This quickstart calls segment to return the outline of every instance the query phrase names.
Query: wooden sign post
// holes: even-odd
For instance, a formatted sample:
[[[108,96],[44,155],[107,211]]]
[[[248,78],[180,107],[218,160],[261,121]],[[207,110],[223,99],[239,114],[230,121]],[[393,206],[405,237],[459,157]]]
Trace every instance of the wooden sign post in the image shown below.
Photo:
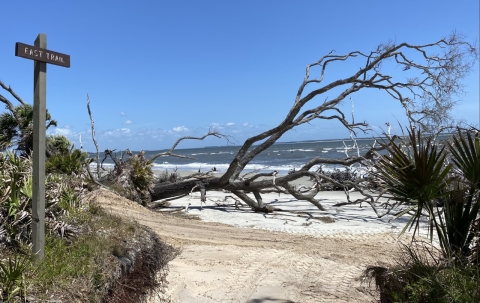
[[[28,45],[18,42],[16,44],[15,55],[21,57],[34,60],[34,98],[33,135],[33,179],[32,224],[32,240],[33,246],[32,251],[38,261],[42,261],[44,257],[45,233],[45,166],[46,144],[46,64],[48,63],[66,67],[70,67],[70,56],[52,51],[46,49],[46,34],[39,34],[36,39],[33,46]]]

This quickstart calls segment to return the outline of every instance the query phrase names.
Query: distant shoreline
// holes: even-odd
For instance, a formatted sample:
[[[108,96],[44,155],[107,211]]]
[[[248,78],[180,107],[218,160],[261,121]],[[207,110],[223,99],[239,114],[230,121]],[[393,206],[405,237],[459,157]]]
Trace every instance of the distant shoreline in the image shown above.
[[[342,139],[327,139],[296,141],[276,142],[271,146],[281,145],[306,144],[323,143],[348,142],[354,141],[350,138],[344,138]],[[233,144],[229,145],[211,145],[200,147],[177,148],[174,150],[188,150],[197,149],[220,148],[236,147],[240,148],[244,143],[236,145]],[[371,137],[355,138],[355,140],[362,141],[374,140],[378,140],[389,139],[383,136],[381,137]],[[170,147],[162,148],[157,150],[143,149],[144,152],[158,152],[169,151]],[[445,139],[444,136],[450,136],[450,133],[443,133],[438,136],[442,138],[439,140]],[[92,155],[96,155],[96,151],[84,151]],[[137,154],[141,150],[132,150],[132,153]],[[118,153],[125,151],[123,150],[119,150],[115,152]],[[101,157],[104,155],[103,151],[100,151]],[[251,146],[257,146],[260,144],[255,144]]]

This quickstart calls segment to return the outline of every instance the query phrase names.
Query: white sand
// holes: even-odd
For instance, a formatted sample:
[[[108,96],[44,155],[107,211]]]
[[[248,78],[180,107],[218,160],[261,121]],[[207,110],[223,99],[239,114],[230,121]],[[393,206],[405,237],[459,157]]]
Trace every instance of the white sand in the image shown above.
[[[343,192],[320,192],[316,197],[327,210],[321,211],[308,201],[300,201],[289,195],[271,193],[262,195],[264,204],[281,209],[269,214],[255,213],[246,204],[236,209],[233,194],[220,191],[207,191],[207,203],[201,205],[198,191],[189,196],[171,201],[168,207],[151,211],[129,201],[100,192],[97,200],[108,210],[138,221],[154,230],[163,241],[181,248],[181,254],[169,263],[168,289],[162,289],[147,302],[160,302],[164,299],[174,302],[335,302],[371,302],[375,300],[369,293],[374,289],[361,281],[362,272],[369,266],[391,264],[399,251],[400,243],[410,242],[410,236],[398,237],[410,217],[403,217],[395,220],[389,215],[379,218],[367,203],[337,207],[332,205],[348,200]],[[198,216],[202,221],[185,219],[178,216],[161,215],[156,212],[176,211],[184,214],[187,206],[189,215]],[[354,191],[350,196],[352,201],[362,196]],[[307,179],[301,179],[295,185],[304,184],[308,186]]]
[[[190,203],[188,214],[199,216],[204,221],[225,223],[209,223],[156,213],[105,190],[93,192],[90,198],[95,200],[108,211],[137,221],[151,228],[164,241],[181,249],[181,254],[169,263],[168,285],[168,290],[160,289],[148,302],[163,302],[162,297],[173,302],[258,302],[371,302],[375,299],[363,290],[369,285],[362,283],[360,277],[367,266],[391,264],[399,250],[399,242],[409,241],[409,236],[398,239],[398,233],[404,226],[406,218],[389,223],[390,216],[379,219],[368,205],[353,205],[335,208],[331,205],[347,200],[342,192],[321,192],[318,196],[327,210],[322,212],[308,202],[295,200],[290,196],[274,194],[263,194],[264,203],[289,211],[278,211],[272,214],[255,213],[245,206],[235,210],[234,200],[224,198],[230,194],[214,191],[207,192],[208,201],[201,209],[198,194],[173,201],[164,211],[181,210]],[[314,217],[329,217],[335,219],[335,223],[325,223],[314,218],[309,218],[309,214]],[[358,193],[352,193],[352,198],[358,197]]]
[[[238,227],[270,230],[294,234],[323,235],[342,233],[356,234],[361,233],[381,233],[390,231],[400,232],[404,227],[410,216],[406,216],[396,219],[390,214],[379,219],[368,203],[362,203],[362,207],[358,204],[339,207],[333,207],[334,204],[347,201],[345,193],[338,191],[332,191],[320,192],[317,197],[326,210],[321,211],[308,201],[300,201],[289,195],[271,193],[262,195],[264,204],[284,210],[268,214],[254,212],[245,204],[236,209],[234,198],[225,198],[233,194],[216,191],[207,191],[207,203],[200,203],[200,194],[195,192],[189,196],[172,201],[169,207],[162,209],[162,211],[170,211],[188,206],[188,214],[197,216],[206,222],[215,222],[232,225]],[[358,193],[352,192],[349,197],[354,200],[362,196]],[[328,223],[327,219],[334,219],[333,223]]]

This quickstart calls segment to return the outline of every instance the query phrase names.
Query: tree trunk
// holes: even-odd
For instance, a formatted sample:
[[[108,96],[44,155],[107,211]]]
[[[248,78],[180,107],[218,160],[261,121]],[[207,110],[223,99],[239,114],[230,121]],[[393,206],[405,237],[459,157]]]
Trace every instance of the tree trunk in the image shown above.
[[[211,190],[218,189],[222,188],[218,182],[218,178],[214,178],[210,179],[201,181],[193,179],[189,180],[172,183],[156,183],[151,190],[152,201],[159,200],[176,196],[186,195],[190,193],[195,186],[202,184],[201,187],[204,187],[206,191]]]

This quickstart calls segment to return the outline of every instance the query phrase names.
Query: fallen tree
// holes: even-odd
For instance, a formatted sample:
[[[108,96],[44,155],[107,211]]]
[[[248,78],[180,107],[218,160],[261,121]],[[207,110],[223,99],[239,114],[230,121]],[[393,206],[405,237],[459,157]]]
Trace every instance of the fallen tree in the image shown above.
[[[171,183],[157,183],[149,188],[149,199],[158,200],[187,195],[193,190],[202,191],[201,200],[205,201],[205,192],[209,190],[225,190],[230,192],[255,210],[266,210],[262,200],[262,191],[271,190],[288,193],[298,199],[309,201],[323,211],[322,204],[314,197],[321,189],[320,184],[326,180],[339,187],[359,190],[365,198],[351,202],[346,191],[348,203],[360,203],[364,201],[370,204],[379,215],[374,205],[385,192],[381,190],[374,193],[370,189],[372,184],[361,178],[339,182],[315,167],[322,164],[335,164],[349,167],[356,165],[370,168],[378,158],[377,147],[373,146],[365,155],[347,156],[340,160],[336,160],[318,157],[311,159],[298,170],[283,176],[277,176],[276,172],[266,173],[242,174],[247,164],[272,145],[288,131],[317,119],[324,120],[335,120],[346,128],[354,140],[358,131],[366,132],[370,129],[367,122],[355,122],[354,117],[349,121],[339,105],[342,101],[360,91],[371,89],[379,90],[395,101],[401,103],[411,126],[427,133],[439,133],[447,124],[450,111],[455,104],[455,97],[462,93],[461,80],[470,72],[474,62],[477,58],[477,50],[473,45],[463,40],[462,36],[454,33],[448,37],[429,44],[417,45],[406,43],[396,44],[392,42],[380,45],[373,51],[366,53],[355,51],[342,55],[337,55],[331,52],[316,62],[307,66],[305,76],[299,88],[292,106],[283,121],[276,126],[246,140],[222,176],[216,177],[207,173],[192,175],[180,181]],[[347,76],[323,84],[328,69],[354,62],[362,66],[350,65],[352,72]],[[186,137],[179,139],[169,151],[156,155],[145,162],[151,165],[156,158],[164,155],[181,157],[173,152],[177,145],[184,139],[202,139],[208,136],[226,137],[218,132],[211,131],[202,138]],[[308,191],[301,191],[293,186],[290,182],[303,177],[310,177],[316,184]],[[320,99],[325,94],[335,93],[336,97]],[[314,79],[311,74],[315,68],[320,76]],[[126,169],[122,168],[115,173],[117,177],[121,175]],[[253,198],[246,194],[253,193]],[[392,72],[392,67],[398,70]],[[112,157],[117,167],[117,161]]]

